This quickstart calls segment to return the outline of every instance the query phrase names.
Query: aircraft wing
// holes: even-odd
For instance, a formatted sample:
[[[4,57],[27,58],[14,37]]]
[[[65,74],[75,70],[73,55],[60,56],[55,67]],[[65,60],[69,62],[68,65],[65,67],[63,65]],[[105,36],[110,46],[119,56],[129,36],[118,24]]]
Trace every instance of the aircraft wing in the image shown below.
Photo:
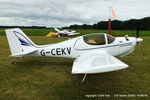
[[[67,35],[69,36],[74,36],[75,34],[74,33],[70,33],[70,34]]]
[[[80,34],[78,33],[72,33],[68,34],[68,36],[72,36]]]
[[[98,53],[94,53],[86,54],[82,55],[75,59],[74,63],[73,64],[72,70],[72,74],[85,74],[100,73],[114,71],[126,68],[129,66],[118,59],[109,54],[105,52],[100,52]]]

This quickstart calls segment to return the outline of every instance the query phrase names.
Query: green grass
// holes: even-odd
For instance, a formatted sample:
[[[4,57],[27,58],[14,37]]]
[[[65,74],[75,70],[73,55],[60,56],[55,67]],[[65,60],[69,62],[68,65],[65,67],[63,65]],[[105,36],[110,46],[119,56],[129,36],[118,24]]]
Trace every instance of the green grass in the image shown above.
[[[34,36],[44,36],[48,34],[48,33],[52,31],[52,32],[56,32],[55,31],[54,29],[22,29],[27,35]],[[112,30],[111,33],[113,35],[119,36],[123,36],[127,34],[130,36],[135,36],[136,34],[136,30]],[[108,30],[102,30],[88,29],[75,29],[79,34],[80,32],[82,36],[83,35],[93,33],[108,33]],[[140,36],[150,36],[150,30],[140,30]],[[0,35],[3,36],[5,35],[5,29],[3,28],[1,29],[0,30]]]
[[[17,65],[12,65],[11,62],[17,58],[9,57],[10,52],[7,40],[5,36],[0,36],[0,93],[0,100],[46,100],[44,99],[51,100],[82,100],[89,98],[85,97],[85,95],[90,94],[110,94],[110,97],[93,98],[88,99],[103,99],[117,100],[115,99],[126,100],[130,99],[133,100],[139,100],[143,99],[150,100],[150,57],[149,53],[150,49],[150,37],[141,37],[145,40],[142,43],[144,50],[145,56],[142,56],[141,50],[137,45],[134,52],[129,55],[119,59],[129,65],[129,68],[122,70],[113,72],[98,74],[94,74],[88,75],[83,86],[79,86],[78,83],[82,79],[83,75],[72,75],[71,72],[72,67],[73,59],[57,58],[25,58],[19,60]],[[44,36],[29,36],[36,44],[43,44],[54,43],[68,39],[68,37],[54,38],[47,38]],[[114,94],[146,94],[149,96],[144,98],[140,97],[134,97],[126,98],[128,97],[121,98],[113,97]]]
[[[37,36],[46,35],[50,32],[53,31],[51,32],[56,32],[52,29],[21,29],[28,35],[33,36]],[[0,29],[0,35],[3,36],[5,35],[5,28],[1,28],[3,29]]]

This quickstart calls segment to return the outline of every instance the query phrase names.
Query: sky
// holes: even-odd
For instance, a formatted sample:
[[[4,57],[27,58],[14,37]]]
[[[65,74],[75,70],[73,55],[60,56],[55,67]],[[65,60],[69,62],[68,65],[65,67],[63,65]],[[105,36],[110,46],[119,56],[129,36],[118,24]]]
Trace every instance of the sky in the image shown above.
[[[110,12],[109,7],[110,9],[110,5],[115,11],[116,15],[116,19],[119,20],[138,19],[146,17],[150,17],[150,0],[0,0],[0,5],[1,3],[0,10],[0,26],[4,25],[7,26],[14,26],[12,25],[19,26],[37,26],[58,27],[64,27],[75,24],[91,24],[91,25],[100,21],[107,21],[109,17]],[[114,20],[113,16],[111,20]]]

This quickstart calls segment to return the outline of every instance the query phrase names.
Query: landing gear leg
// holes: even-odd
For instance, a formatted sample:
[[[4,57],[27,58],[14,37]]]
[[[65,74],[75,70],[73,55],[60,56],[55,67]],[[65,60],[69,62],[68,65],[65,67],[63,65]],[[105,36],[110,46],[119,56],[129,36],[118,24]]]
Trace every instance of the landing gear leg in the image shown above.
[[[85,74],[81,82],[79,82],[79,85],[83,85],[84,82],[87,75],[88,74]]]
[[[17,58],[16,60],[12,61],[12,64],[15,65],[18,63],[16,62],[22,58]]]

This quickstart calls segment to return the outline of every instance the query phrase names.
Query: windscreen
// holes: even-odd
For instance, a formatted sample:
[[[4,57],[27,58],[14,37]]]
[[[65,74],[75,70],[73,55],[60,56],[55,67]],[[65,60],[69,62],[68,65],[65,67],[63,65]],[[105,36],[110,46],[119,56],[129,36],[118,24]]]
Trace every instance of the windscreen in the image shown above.
[[[115,39],[113,36],[109,35],[107,35],[107,38],[108,44],[112,43]]]
[[[102,45],[106,44],[105,39],[105,38],[104,34],[98,33],[96,34],[92,34],[83,36],[84,40],[87,44],[94,45]]]

